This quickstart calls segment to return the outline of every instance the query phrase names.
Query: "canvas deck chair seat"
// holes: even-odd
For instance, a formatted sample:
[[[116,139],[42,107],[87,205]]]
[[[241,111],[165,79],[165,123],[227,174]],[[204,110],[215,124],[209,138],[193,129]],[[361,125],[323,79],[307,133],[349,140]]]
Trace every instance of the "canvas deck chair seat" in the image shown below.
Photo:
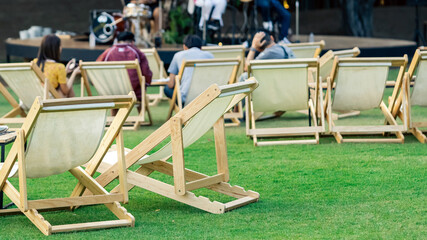
[[[239,76],[243,73],[243,69],[245,65],[245,47],[242,45],[225,45],[221,46],[203,46],[202,49],[203,51],[207,51],[213,54],[214,58],[240,58],[241,62],[236,75],[236,80],[229,83],[233,83],[237,82]],[[232,119],[233,123],[227,124],[227,126],[236,126],[240,125],[239,119],[243,118],[243,109],[242,102],[239,102],[235,107],[225,114],[225,119]]]
[[[235,82],[237,72],[241,62],[239,58],[231,58],[223,59],[192,60],[183,62],[177,75],[173,95],[170,102],[170,106],[167,119],[170,119],[174,111],[177,113],[184,108],[184,103],[182,102],[181,91],[176,91],[181,88],[180,78],[185,74],[191,74],[191,81],[185,102],[185,106],[192,102],[197,96],[207,89],[210,85],[215,84],[220,86],[229,84]],[[228,125],[239,125],[240,123],[239,118],[241,114],[239,113],[227,113],[225,116],[226,119],[230,119],[233,123]]]
[[[137,116],[131,115],[127,118],[124,129],[127,130],[135,130],[142,125],[151,125],[152,121],[145,90],[145,79],[142,75],[137,58],[135,61],[121,61],[99,62],[86,62],[80,61],[79,65],[81,70],[82,77],[81,92],[82,97],[84,94],[84,86],[88,85],[89,81],[91,82],[100,96],[124,95],[134,90],[133,89],[129,78],[128,71],[130,69],[134,69],[137,71],[141,87],[141,101],[136,103],[140,105],[141,112],[140,110]],[[107,123],[111,122],[109,117]],[[92,95],[89,91],[87,95]]]
[[[321,40],[322,41],[316,42],[299,43],[283,44],[289,47],[293,52],[296,58],[317,58],[320,54],[325,45],[325,41]]]
[[[128,95],[109,97],[92,97],[49,100],[42,101],[40,97],[36,98],[21,129],[17,130],[17,137],[4,163],[0,167],[0,188],[18,208],[0,210],[0,216],[16,213],[23,213],[43,234],[48,235],[52,233],[103,228],[134,226],[134,218],[118,202],[128,202],[127,188],[122,188],[116,193],[110,194],[95,181],[88,172],[80,167],[91,160],[95,165],[99,164],[115,139],[118,151],[119,179],[121,183],[126,185],[124,162],[123,138],[121,127],[133,106],[136,99],[133,92]],[[31,178],[43,178],[63,173],[69,171],[79,182],[96,194],[88,197],[70,197],[32,200],[31,195],[31,188],[28,188],[27,183]],[[65,209],[75,206],[104,204],[118,219],[102,221],[61,225],[51,225],[40,212],[52,210]],[[112,108],[119,109],[110,127],[105,131],[106,114]],[[16,177],[20,180],[18,189],[9,181],[9,177]],[[52,189],[63,187],[61,186],[47,186]],[[85,212],[83,207],[79,212]],[[45,186],[37,186],[41,189]]]
[[[211,86],[164,124],[129,152],[126,156],[126,163],[129,188],[136,186],[208,212],[219,214],[256,201],[260,198],[258,193],[251,191],[246,191],[238,186],[232,186],[228,183],[231,174],[229,173],[226,141],[223,115],[233,106],[244,98],[250,92],[257,87],[257,82],[250,78],[247,82],[221,86],[215,84]],[[185,162],[190,160],[184,157],[184,150],[205,134],[213,125],[217,167],[217,174],[210,176],[185,168]],[[96,179],[101,186],[105,186],[111,183],[117,176],[117,164],[114,160],[103,162],[104,166],[100,168],[102,173]],[[205,188],[237,199],[226,203],[209,200],[202,196],[196,196],[192,191],[201,188]],[[154,179],[149,175],[154,172],[159,172],[173,177],[173,185]],[[146,155],[169,137],[171,139],[161,148],[152,154]],[[79,184],[75,189],[74,194],[79,195],[83,190]],[[135,172],[128,169],[135,164],[140,166]],[[166,161],[172,156],[172,162]],[[85,195],[90,195],[89,191],[85,191]],[[86,169],[93,169],[89,165]],[[119,186],[111,192],[121,187]]]
[[[248,73],[255,77],[259,83],[259,87],[255,91],[251,93],[247,99],[246,116],[246,134],[254,139],[254,146],[297,144],[317,144],[319,141],[319,134],[324,132],[323,113],[320,111],[320,126],[318,120],[317,105],[322,105],[323,98],[321,89],[319,87],[318,75],[315,73],[315,91],[314,96],[309,97],[309,91],[308,80],[311,73],[310,69],[315,68],[318,74],[318,59],[309,59],[264,60],[254,60],[249,63]],[[262,112],[291,111],[297,111],[300,110],[305,110],[309,112],[312,119],[309,119],[309,126],[299,127],[291,127],[261,128],[257,127],[255,121],[257,113]],[[283,140],[279,141],[268,139],[270,138],[297,137],[300,136],[313,136],[315,139],[293,140]]]
[[[394,117],[398,117],[401,119],[408,119],[408,131],[412,133],[421,143],[425,143],[427,139],[421,128],[427,127],[427,121],[416,121],[412,114],[413,111],[412,106],[427,107],[427,99],[426,95],[427,89],[427,51],[421,51],[417,49],[413,57],[407,73],[406,72],[402,82],[397,81],[392,95],[389,100],[389,109]],[[404,115],[404,104],[403,99],[407,99],[407,116]],[[410,88],[410,81],[415,77],[415,82],[411,90]]]
[[[164,94],[164,86],[165,82],[161,80],[163,80],[168,77],[168,76],[164,68],[164,64],[157,52],[156,48],[150,48],[146,49],[140,49],[140,51],[144,53],[147,59],[149,66],[149,67],[152,72],[152,81],[150,85],[151,86],[158,87],[159,91],[158,93],[153,93],[147,94],[147,96],[149,100],[149,105],[152,106],[157,106],[161,100],[167,100],[167,98]]]
[[[12,95],[2,83],[0,83],[0,91],[13,109],[0,118],[0,124],[17,123],[23,123],[29,109],[37,96],[41,96],[45,99],[50,98],[61,98],[61,96],[52,86],[49,81],[45,81],[44,75],[38,66],[33,62],[28,63],[14,63],[0,64],[0,76],[19,99],[21,103],[18,103]],[[19,115],[22,117],[15,117]]]
[[[332,69],[335,56],[339,57],[340,58],[350,58],[357,57],[360,53],[360,49],[357,47],[352,48],[354,49],[350,49],[335,51],[330,50],[324,54],[320,57],[319,62],[319,76],[322,81],[321,80],[321,85],[322,89],[327,89],[327,78],[330,76]],[[333,113],[332,118],[335,120],[342,118],[348,117],[355,116],[360,114],[360,111],[349,111],[351,112],[347,112]]]
[[[406,131],[406,119],[403,124],[398,124],[383,101],[384,92],[387,78],[391,67],[399,68],[399,73],[396,80],[400,82],[407,63],[407,55],[403,57],[397,58],[341,58],[335,57],[331,77],[328,77],[328,86],[325,100],[326,104],[326,115],[330,132],[334,136],[338,143],[347,142],[380,142],[403,143],[405,139],[401,131]],[[373,109],[380,109],[386,120],[386,125],[366,125],[348,124],[344,126],[338,126],[337,122],[332,118],[332,113],[336,111],[363,111]],[[373,135],[387,133],[395,134],[396,138],[344,138],[343,135]],[[331,88],[335,83],[335,89]]]

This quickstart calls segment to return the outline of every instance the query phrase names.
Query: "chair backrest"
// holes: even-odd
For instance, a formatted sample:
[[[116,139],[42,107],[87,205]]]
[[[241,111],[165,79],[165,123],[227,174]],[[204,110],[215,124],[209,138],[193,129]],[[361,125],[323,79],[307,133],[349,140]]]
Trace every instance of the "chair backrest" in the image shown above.
[[[0,64],[0,75],[4,80],[7,84],[18,97],[22,101],[24,108],[29,109],[37,96],[45,97],[44,87],[43,87],[45,78],[42,72],[34,62],[29,63],[22,63],[4,64]],[[55,92],[55,98],[60,96]]]
[[[133,90],[129,77],[128,73],[128,69],[134,69],[138,72],[138,76],[141,82],[141,86],[144,86],[142,75],[137,58],[135,61],[122,61],[100,62],[86,62],[80,61],[80,66],[82,73],[82,77],[90,80],[96,89],[99,95],[103,96],[116,95],[124,95],[128,93]]]
[[[243,67],[245,64],[245,47],[242,45],[225,45],[223,46],[204,46],[203,45],[202,50],[207,51],[213,54],[214,58],[240,58],[241,62],[237,75],[238,77],[243,71]]]
[[[28,178],[37,178],[60,174],[78,166],[85,164],[92,158],[98,149],[101,141],[104,137],[105,124],[107,111],[113,108],[119,108],[126,104],[132,105],[136,95],[132,94],[131,95],[110,97],[111,98],[100,97],[80,98],[77,100],[73,99],[40,101],[40,99],[36,99],[34,105],[40,106],[31,108],[28,118],[24,124],[23,128],[30,126],[29,131],[25,133],[27,137],[27,145],[25,155],[26,170]],[[105,134],[105,137],[109,138],[115,134]],[[117,131],[116,128],[111,131]],[[120,129],[120,126],[115,125]]]
[[[255,60],[250,62],[249,67],[248,74],[252,74],[259,83],[259,86],[251,95],[253,106],[253,111],[258,112],[285,111],[290,111],[308,109],[309,92],[308,81],[309,68],[318,68],[318,60],[313,58],[309,59],[296,59],[274,60]],[[318,83],[318,77],[316,73],[315,82]]]
[[[149,67],[152,72],[152,79],[156,80],[157,79],[162,79],[168,76],[164,68],[163,63],[160,58],[156,49],[157,48],[149,48],[147,49],[140,49],[140,51],[144,53],[148,61]]]
[[[296,58],[315,58],[319,56],[321,52],[325,45],[325,43],[323,40],[319,42],[301,43],[299,43],[283,44],[288,46],[293,52]]]
[[[421,51],[417,50],[415,55],[413,61],[416,61],[415,66],[411,66],[408,71],[411,77],[416,75],[415,80],[414,86],[411,93],[411,105],[418,106],[427,106],[427,95],[426,97],[427,89],[427,51]]]
[[[200,60],[188,61],[184,62],[182,68],[183,68],[182,72],[186,71],[186,68],[192,68],[193,71],[191,81],[185,103],[187,105],[210,86],[213,84],[217,84],[219,86],[226,85],[235,81],[236,76],[238,68],[240,64],[240,58],[235,58],[233,59],[216,59]]]
[[[214,84],[204,91],[214,93],[209,97],[211,98],[206,105],[200,105],[199,99],[205,98],[205,96],[201,95],[191,104],[179,112],[174,116],[185,116],[188,120],[182,123],[185,125],[182,131],[183,147],[185,148],[191,145],[207,132],[221,116],[222,116],[235,105],[239,102],[257,87],[257,82],[252,78],[243,83],[239,83],[221,86]],[[166,158],[172,156],[172,145],[170,141],[156,152],[145,157],[138,161],[138,164],[143,164]],[[163,125],[170,125],[169,121]],[[215,89],[219,89],[219,91],[211,91]],[[161,137],[164,139],[169,135]],[[162,142],[162,139],[157,140]]]
[[[337,56],[340,58],[347,58],[356,57],[360,54],[360,50],[357,46],[352,49],[342,50],[338,51],[334,51],[330,50],[324,54],[320,57],[319,62],[319,69],[320,73],[319,76],[323,79],[321,80],[326,81],[327,78],[330,74],[331,73],[334,60],[335,56]]]
[[[405,57],[399,58],[341,58],[335,57],[333,69],[331,75],[332,83],[336,84],[333,96],[332,105],[332,109],[336,111],[363,110],[373,109],[374,108],[379,107],[382,101],[386,82],[390,67],[398,67],[401,69],[406,67],[407,60]]]

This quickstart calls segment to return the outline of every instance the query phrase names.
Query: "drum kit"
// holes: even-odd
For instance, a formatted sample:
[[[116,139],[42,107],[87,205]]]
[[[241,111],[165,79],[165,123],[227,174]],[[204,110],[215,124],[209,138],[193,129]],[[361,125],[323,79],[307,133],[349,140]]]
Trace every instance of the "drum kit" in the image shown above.
[[[120,12],[110,12],[104,11],[93,13],[91,27],[90,29],[95,38],[98,43],[108,43],[112,41],[118,33],[128,29],[134,33],[135,37],[135,44],[141,46],[150,47],[154,45],[151,40],[152,37],[148,31],[150,24],[150,20],[152,17],[152,12],[149,6],[137,1],[137,3],[130,3],[125,6],[122,13]],[[130,24],[125,24],[128,19]]]

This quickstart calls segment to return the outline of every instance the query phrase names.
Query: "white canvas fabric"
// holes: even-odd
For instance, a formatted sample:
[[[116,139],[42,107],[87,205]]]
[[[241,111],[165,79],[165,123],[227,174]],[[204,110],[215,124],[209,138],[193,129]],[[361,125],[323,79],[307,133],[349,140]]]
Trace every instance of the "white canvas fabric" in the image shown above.
[[[318,47],[319,46],[299,46],[295,47],[289,46],[293,52],[296,58],[313,58],[316,51]]]
[[[152,79],[154,80],[161,79],[160,74],[160,68],[159,64],[156,59],[153,53],[149,53],[145,52],[144,53],[147,59],[149,66],[149,67],[152,72]],[[162,78],[166,77],[167,76],[163,76]]]
[[[389,66],[379,65],[368,65],[364,66],[340,66],[337,71],[335,92],[333,97],[332,108],[335,111],[346,111],[357,110],[357,111],[373,109],[379,106],[382,100],[386,82],[389,70]]]
[[[415,74],[416,77],[413,89],[411,96],[411,105],[416,106],[421,106],[426,107],[427,105],[427,97],[426,92],[427,94],[427,60],[421,60],[419,63],[416,75]]]
[[[124,66],[117,66],[119,67],[111,66],[96,66],[92,67],[86,66],[83,68],[86,69],[88,77],[95,87],[99,95],[103,96],[114,95],[127,95],[131,91],[133,91],[127,70]]]
[[[28,140],[25,155],[28,178],[39,178],[62,173],[76,167],[84,164],[89,161],[96,151],[104,133],[107,109],[98,109],[96,110],[81,110],[62,112],[42,112],[39,116],[35,124],[31,135]]]
[[[0,75],[4,80],[7,84],[18,97],[22,102],[21,106],[25,109],[29,109],[37,96],[43,97],[44,93],[44,90],[37,75],[32,71],[30,67],[23,67],[21,68],[14,68],[17,70],[1,70]]]
[[[280,67],[267,69],[263,68],[257,69],[252,68],[253,75],[259,83],[258,88],[252,92],[253,111],[258,112],[290,111],[308,109],[308,84],[307,79],[308,69],[306,65],[302,64],[298,66],[287,65],[287,67],[279,68]]]
[[[220,98],[217,98],[204,108],[191,119],[185,126],[182,131],[183,137],[183,147],[186,148],[192,144],[207,132],[220,117],[232,107],[235,105],[236,101],[241,100],[242,96],[238,95],[233,95],[224,97]],[[140,161],[139,159],[138,164],[143,164],[167,158],[172,155],[172,145],[170,141],[166,145],[156,152],[150,155],[144,156]],[[234,99],[239,97],[241,99]]]
[[[237,65],[237,61],[236,63],[218,63],[200,64],[196,64],[193,71],[192,78],[189,88],[187,98],[186,96],[185,104],[187,105],[208,88],[213,84],[217,84],[219,86],[227,85],[233,72],[233,68]]]

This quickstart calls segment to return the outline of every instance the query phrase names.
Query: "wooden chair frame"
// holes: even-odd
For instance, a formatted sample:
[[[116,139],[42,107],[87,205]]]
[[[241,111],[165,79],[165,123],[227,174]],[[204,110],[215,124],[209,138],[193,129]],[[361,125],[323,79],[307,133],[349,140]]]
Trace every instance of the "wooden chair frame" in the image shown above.
[[[159,75],[160,76],[153,76],[152,82],[151,82],[150,86],[158,86],[159,88],[159,93],[147,94],[147,96],[149,100],[149,106],[157,106],[161,100],[167,100],[167,97],[164,96],[164,83],[156,81],[158,79],[163,79],[167,77],[168,76],[164,67],[164,64],[159,55],[156,49],[157,48],[150,48],[146,49],[140,49],[140,51],[144,53],[147,58],[152,58],[156,61],[156,65],[149,65],[149,66],[151,70],[156,69],[158,69]]]
[[[242,45],[224,45],[222,46],[203,46],[201,50],[207,51],[213,54],[215,58],[224,58],[229,56],[223,56],[233,53],[236,55],[232,57],[239,57],[241,61],[240,67],[239,67],[237,72],[235,81],[229,83],[234,83],[238,81],[238,77],[243,73],[243,69],[245,65],[245,47]],[[237,120],[243,118],[243,109],[242,102],[239,102],[234,109],[230,110],[231,111],[224,115],[225,119],[231,119],[232,123],[227,123],[226,126],[239,126],[241,121]]]
[[[175,83],[174,91],[171,99],[167,119],[171,119],[173,112],[177,113],[183,109],[183,105],[181,96],[181,92],[179,91],[181,83],[181,79],[184,72],[185,68],[189,67],[193,67],[197,64],[221,63],[233,62],[237,62],[237,64],[234,68],[229,80],[228,79],[228,84],[233,84],[236,80],[237,74],[240,64],[240,58],[233,59],[227,58],[228,59],[220,58],[222,59],[212,59],[194,60],[184,61],[181,65],[178,75],[176,76]],[[230,124],[226,124],[226,126],[235,126],[240,124],[239,118],[243,117],[243,112],[231,112],[224,115],[225,119],[229,119],[233,122]]]
[[[314,82],[315,86],[313,99],[307,99],[308,103],[308,112],[311,113],[314,126],[302,127],[272,128],[257,128],[255,123],[256,117],[253,107],[252,93],[246,99],[247,106],[246,107],[246,134],[253,138],[254,144],[256,146],[283,145],[292,144],[319,144],[319,135],[325,131],[323,109],[318,113],[317,106],[323,106],[323,94],[322,90],[319,86],[318,69],[319,68],[318,59],[299,59],[276,60],[254,60],[250,62],[248,69],[248,75],[250,75],[254,66],[272,66],[276,65],[280,66],[287,65],[297,65],[306,64],[307,66],[307,86],[308,88],[308,83],[311,73],[310,69],[316,69],[314,76]],[[259,138],[284,137],[306,136],[308,135],[313,135],[315,139],[303,140],[293,140],[271,141],[259,141]],[[318,124],[320,118],[320,127]],[[285,109],[277,109],[280,110],[287,110]]]
[[[415,122],[412,120],[411,113],[412,112],[410,98],[410,92],[411,80],[415,78],[415,82],[416,80],[415,73],[421,61],[426,61],[427,57],[427,51],[420,51],[420,49],[417,49],[413,57],[410,65],[408,69],[403,78],[397,80],[392,95],[389,99],[389,105],[388,109],[390,110],[393,117],[398,117],[403,120],[406,116],[408,127],[408,131],[412,133],[421,143],[427,143],[427,138],[423,132],[418,128],[423,127],[427,127],[427,122]],[[404,113],[401,109],[402,104],[404,104],[403,99],[407,99],[407,113],[405,117]],[[406,89],[406,91],[402,90]]]
[[[125,125],[132,125],[129,127],[123,127],[124,130],[134,130],[138,129],[142,125],[151,125],[152,123],[151,113],[149,107],[145,86],[145,79],[142,73],[139,65],[139,61],[136,59],[133,61],[118,61],[96,62],[84,62],[80,60],[79,66],[81,70],[81,76],[82,74],[81,82],[82,80],[81,89],[81,97],[85,96],[84,95],[84,90],[86,89],[88,96],[92,96],[89,86],[89,79],[85,68],[98,67],[107,68],[110,66],[123,66],[127,69],[136,69],[140,83],[141,89],[141,101],[136,102],[141,106],[141,112],[140,110],[137,116],[128,116]],[[112,118],[108,118],[107,123],[111,122]],[[145,114],[147,114],[148,122],[145,119]]]
[[[325,41],[323,40],[317,42],[295,43],[287,44],[280,44],[288,46],[294,53],[297,59],[298,58],[316,58],[319,56],[325,45]],[[309,48],[313,48],[314,50],[313,56],[299,56],[295,53],[300,49],[307,49]]]
[[[118,113],[103,137],[97,150],[91,160],[95,169],[99,164],[115,139],[118,147],[118,169],[117,173],[121,184],[126,185],[126,170],[124,167],[124,155],[123,136],[121,128],[125,120],[132,108],[136,100],[135,94],[132,92],[131,94],[122,96],[107,97],[75,98],[56,100],[50,100],[42,101],[40,97],[36,98],[21,129],[17,130],[17,138],[10,151],[3,166],[0,170],[0,188],[12,201],[19,208],[15,209],[10,209],[0,210],[0,216],[19,213],[25,214],[32,223],[45,235],[49,235],[53,233],[81,230],[129,226],[134,227],[134,217],[125,210],[118,202],[128,202],[127,188],[120,188],[118,193],[110,194],[94,180],[88,170],[78,167],[68,170],[83,185],[97,195],[90,196],[34,200],[29,200],[27,194],[27,174],[25,153],[26,149],[25,145],[34,128],[38,116],[43,112],[53,112],[72,111],[78,109],[89,109],[94,108],[98,109],[119,108]],[[52,226],[38,211],[53,211],[51,210],[66,209],[78,205],[92,205],[94,204],[104,204],[119,220],[82,223]],[[18,162],[19,168],[19,191],[8,181],[8,177],[16,161]],[[101,107],[98,105],[105,103],[113,103],[113,105]],[[90,104],[98,106],[91,107]]]
[[[370,142],[393,143],[404,143],[404,137],[401,131],[406,131],[407,127],[406,125],[407,119],[404,118],[403,125],[398,125],[392,114],[383,101],[381,101],[379,107],[385,118],[385,126],[336,126],[336,125],[332,117],[332,92],[336,79],[340,62],[341,63],[348,64],[390,64],[390,67],[398,67],[399,71],[396,82],[402,82],[403,74],[406,68],[407,62],[407,55],[403,57],[385,58],[341,58],[335,57],[332,71],[330,77],[328,77],[328,86],[325,98],[325,113],[329,128],[329,132],[334,136],[338,143],[349,142]],[[392,133],[396,135],[396,139],[372,139],[343,138],[343,135],[351,135],[378,134],[381,133]],[[407,100],[406,98],[402,100],[407,104]],[[406,113],[407,110],[405,105],[404,112]]]
[[[130,189],[136,186],[203,210],[211,213],[220,214],[233,209],[250,203],[255,202],[259,199],[259,194],[252,191],[246,191],[242,188],[238,186],[232,186],[228,183],[229,177],[227,150],[224,125],[224,118],[220,117],[214,125],[214,132],[217,166],[217,175],[210,176],[185,168],[185,165],[182,127],[200,111],[222,94],[226,96],[238,91],[239,97],[244,98],[248,91],[251,91],[257,87],[257,82],[252,79],[245,83],[240,83],[218,87],[215,83],[200,95],[186,107],[146,138],[126,155],[126,167],[128,168],[128,188]],[[172,150],[172,163],[167,162],[166,159],[156,161],[141,165],[136,171],[129,170],[130,166],[136,165],[138,161],[169,136],[171,136]],[[222,203],[215,201],[211,202],[208,198],[201,196],[198,197],[190,191],[200,188],[206,188],[238,199],[227,203]],[[118,165],[116,164],[107,166],[102,170],[102,174],[96,179],[101,186],[106,186],[117,178],[117,173]],[[173,177],[174,181],[173,185],[162,182],[152,178],[148,175],[156,171]],[[81,195],[85,190],[83,184],[78,184],[74,191],[74,196]],[[86,169],[92,174],[96,171],[91,161]],[[90,195],[90,191],[86,191],[83,195]],[[111,191],[114,192],[120,187],[120,185]]]
[[[21,69],[26,69],[30,68],[34,72],[38,79],[41,85],[44,86],[44,92],[43,99],[48,99],[50,94],[55,98],[62,98],[62,96],[54,89],[50,83],[45,77],[43,73],[40,69],[35,62],[30,62],[28,63],[14,63],[0,64],[0,71],[10,70],[13,71],[18,71]],[[18,123],[22,124],[24,122],[27,115],[26,111],[23,109],[11,94],[4,85],[0,81],[0,91],[1,93],[13,108],[12,110],[4,115],[0,119],[0,123],[3,124],[14,123]],[[21,118],[14,118],[20,114]]]

